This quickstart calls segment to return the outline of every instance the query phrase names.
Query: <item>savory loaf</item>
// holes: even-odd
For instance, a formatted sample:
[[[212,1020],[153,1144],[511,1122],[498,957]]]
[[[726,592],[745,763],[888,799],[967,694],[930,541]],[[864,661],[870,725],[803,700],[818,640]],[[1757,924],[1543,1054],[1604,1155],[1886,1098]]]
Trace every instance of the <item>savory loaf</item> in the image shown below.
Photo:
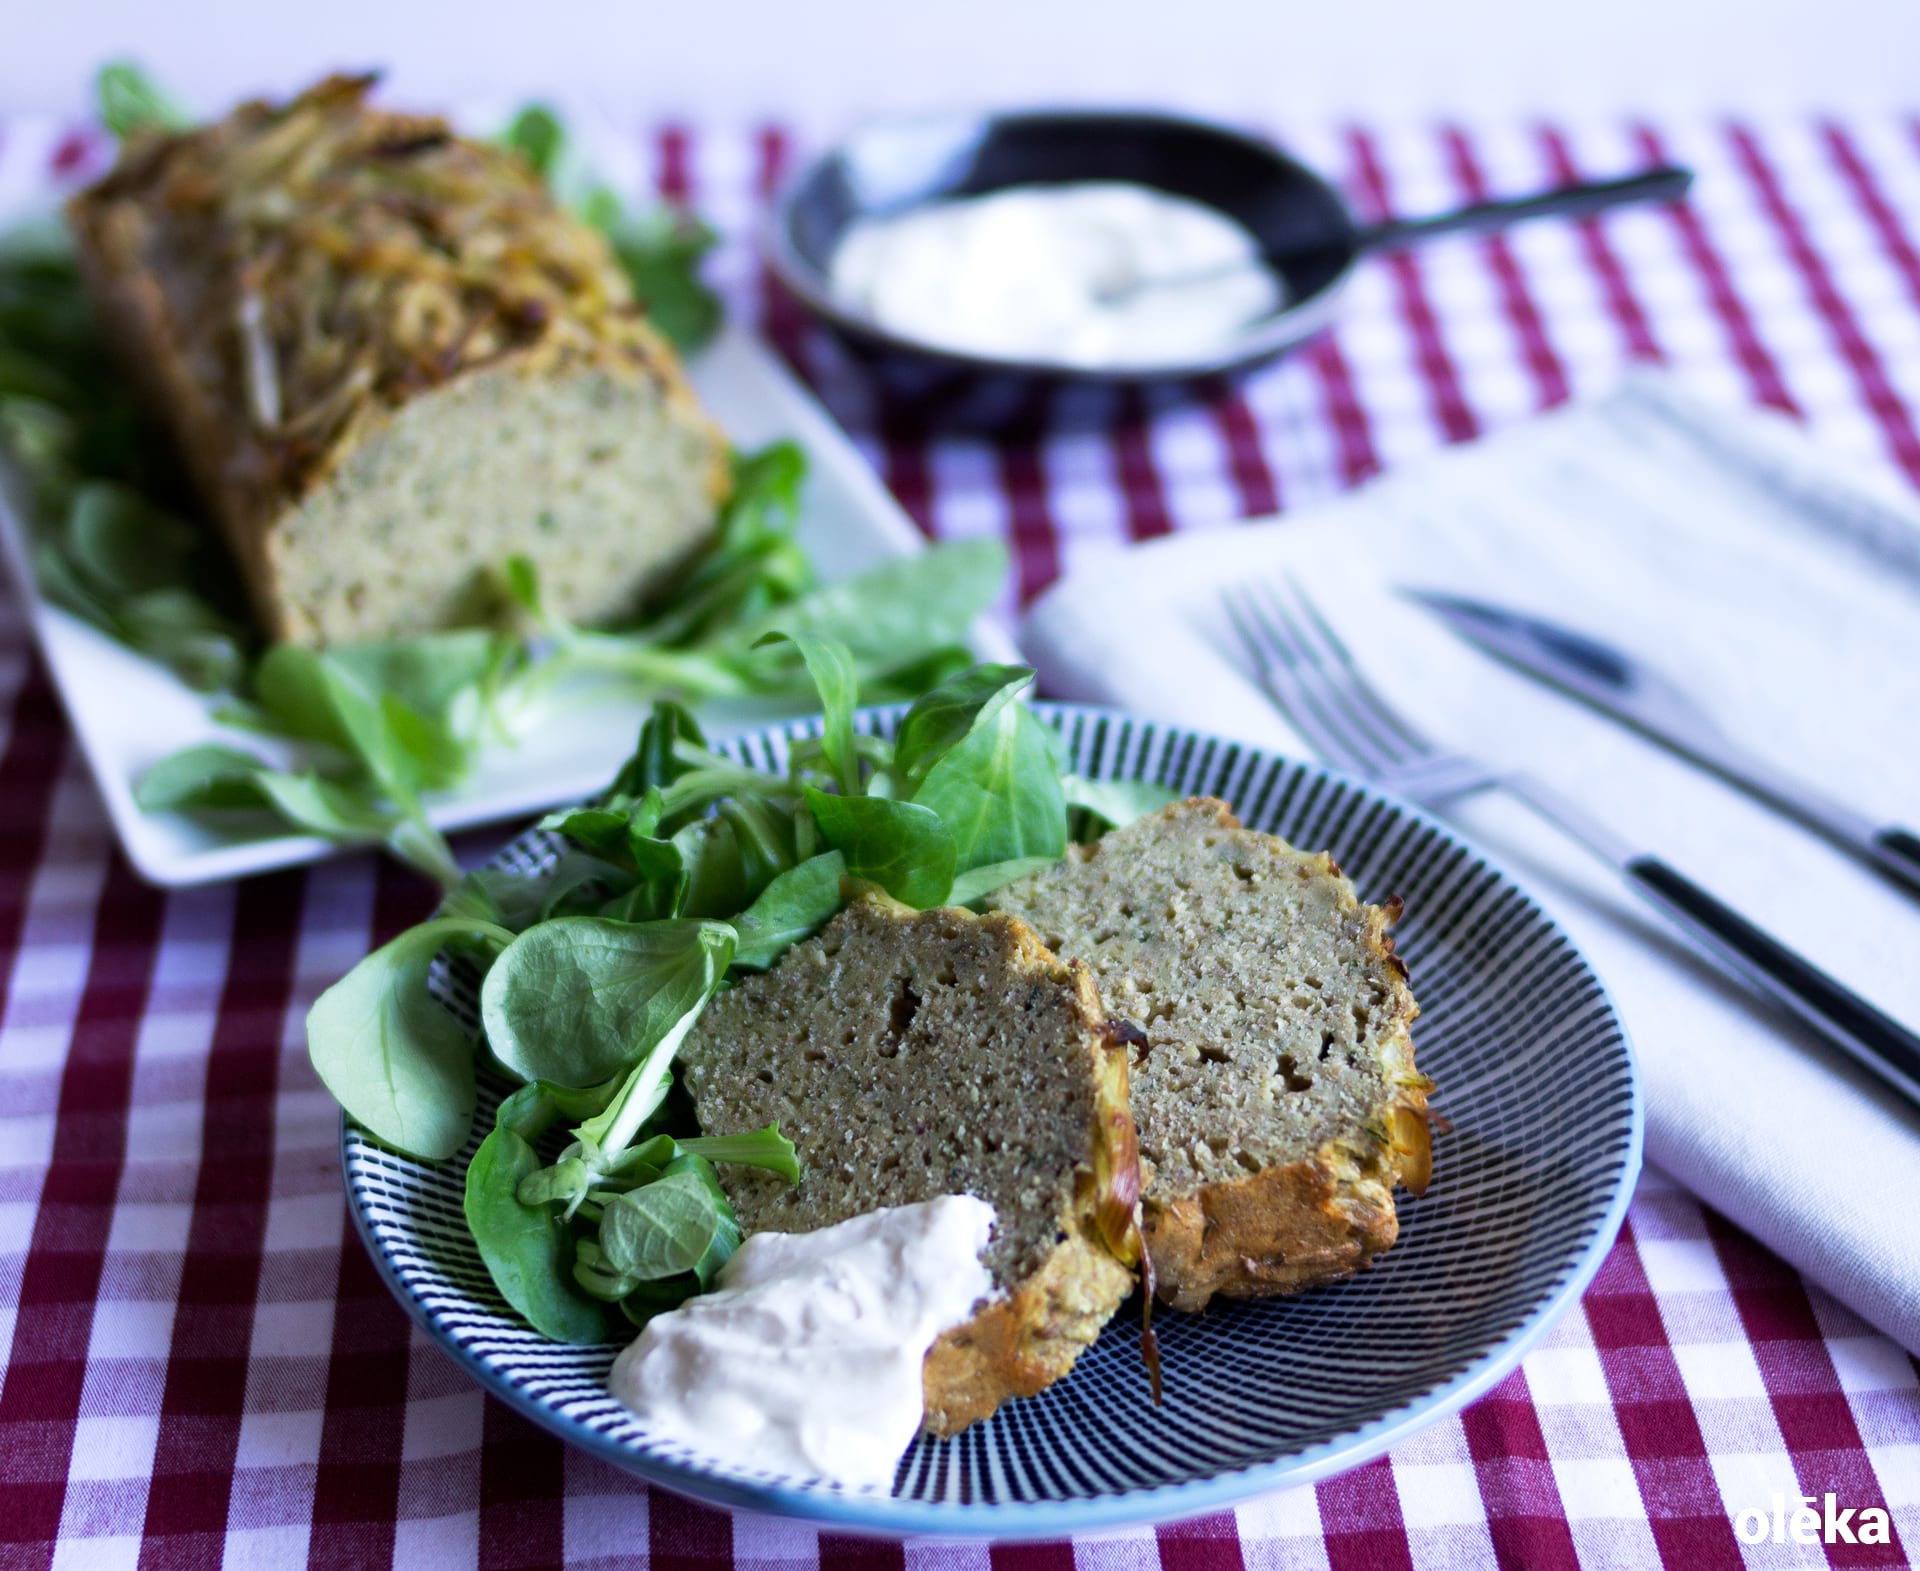
[[[672,349],[650,328],[603,236],[557,206],[533,172],[510,151],[454,136],[440,119],[376,111],[364,102],[372,79],[333,77],[281,107],[252,102],[202,129],[134,137],[111,172],[68,204],[82,266],[111,340],[171,435],[242,571],[264,633],[305,644],[401,635],[481,619],[492,605],[491,571],[517,552],[535,563],[549,607],[575,620],[598,621],[632,611],[712,537],[726,486],[725,440],[694,402]]]
[[[776,1120],[801,1153],[800,1184],[743,1168],[728,1169],[723,1179],[744,1229],[805,1232],[872,1210],[964,1192],[993,1204],[998,1218],[983,1260],[1002,1294],[936,1341],[923,1367],[926,1427],[945,1436],[989,1415],[1007,1398],[1036,1392],[1065,1375],[1129,1292],[1137,1250],[1138,1165],[1128,1105],[1126,1051],[1113,1040],[1086,969],[1061,963],[1016,919],[949,909],[922,912],[871,898],[855,901],[814,939],[794,947],[775,968],[715,997],[682,1047],[680,1061],[703,1128],[744,1130]]]
[[[1224,802],[1196,799],[1170,806],[999,892],[991,904],[1030,923],[1048,946],[1091,967],[1107,1010],[1144,1030],[1132,1070],[1132,1102],[1142,1153],[1145,1236],[1161,1295],[1177,1309],[1199,1309],[1216,1293],[1237,1297],[1289,1292],[1349,1275],[1395,1241],[1394,1185],[1423,1190],[1429,1173],[1427,1079],[1416,1070],[1409,1026],[1418,1010],[1387,931],[1398,910],[1362,904],[1331,858],[1241,827]]]

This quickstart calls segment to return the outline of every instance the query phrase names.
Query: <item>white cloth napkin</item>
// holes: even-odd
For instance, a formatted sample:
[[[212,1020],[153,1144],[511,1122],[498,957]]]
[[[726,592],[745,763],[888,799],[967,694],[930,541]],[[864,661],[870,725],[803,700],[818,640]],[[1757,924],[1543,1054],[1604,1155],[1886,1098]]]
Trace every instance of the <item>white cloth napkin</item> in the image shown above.
[[[1920,823],[1920,513],[1892,485],[1847,474],[1780,416],[1699,406],[1663,378],[1644,377],[1606,398],[1395,474],[1306,517],[1172,538],[1098,563],[1052,589],[1029,613],[1021,640],[1048,691],[1305,754],[1304,744],[1253,686],[1220,607],[1223,587],[1282,570],[1297,575],[1384,693],[1443,744],[1544,777],[1632,842],[1665,857],[1900,1020],[1920,1023],[1920,906],[1844,855],[1635,734],[1479,654],[1394,588],[1448,588],[1553,616],[1655,662],[1705,704],[1733,737],[1886,823]],[[1920,1350],[1920,1112],[1691,954],[1602,864],[1497,792],[1458,804],[1448,816],[1520,876],[1574,936],[1614,994],[1636,1046],[1648,1096],[1648,1157],[1909,1349]]]

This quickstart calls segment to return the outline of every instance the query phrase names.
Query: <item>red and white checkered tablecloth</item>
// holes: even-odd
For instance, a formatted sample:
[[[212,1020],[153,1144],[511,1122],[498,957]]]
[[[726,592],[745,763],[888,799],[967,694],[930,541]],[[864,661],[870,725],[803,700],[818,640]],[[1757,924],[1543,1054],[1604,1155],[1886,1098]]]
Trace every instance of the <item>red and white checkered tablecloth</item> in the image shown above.
[[[1356,1472],[1183,1525],[1021,1548],[899,1546],[690,1505],[571,1451],[487,1398],[415,1331],[381,1286],[344,1213],[334,1107],[308,1069],[301,1023],[310,1000],[369,947],[427,911],[427,891],[368,855],[184,895],[146,889],[122,862],[11,596],[0,612],[0,1567],[592,1566],[813,1571],[1258,1571],[1326,1567],[1908,1564],[1920,1542],[1920,1365],[1731,1226],[1652,1173],[1592,1290],[1495,1393]],[[1197,407],[1123,400],[1109,429],[1024,444],[910,437],[765,288],[744,242],[721,254],[717,274],[814,381],[923,528],[944,538],[999,532],[1014,543],[1022,595],[1130,540],[1308,506],[1408,457],[1606,386],[1634,362],[1665,361],[1709,392],[1798,410],[1831,445],[1920,478],[1920,119],[1268,128],[1344,181],[1363,211],[1417,211],[1667,157],[1700,172],[1690,205],[1444,244],[1364,269],[1333,337]],[[796,145],[782,127],[680,126],[635,130],[659,184],[743,237]],[[1742,1545],[1733,1515],[1832,1491],[1841,1507],[1890,1507],[1896,1540],[1888,1549]],[[48,129],[0,125],[0,200],[17,199],[87,160],[85,145]]]

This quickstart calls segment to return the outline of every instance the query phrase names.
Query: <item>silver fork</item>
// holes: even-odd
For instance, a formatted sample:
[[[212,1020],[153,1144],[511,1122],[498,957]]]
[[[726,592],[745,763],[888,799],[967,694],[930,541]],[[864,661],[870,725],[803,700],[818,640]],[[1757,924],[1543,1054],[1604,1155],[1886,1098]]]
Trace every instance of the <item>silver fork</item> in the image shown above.
[[[1438,747],[1393,708],[1366,677],[1343,642],[1297,581],[1289,579],[1228,590],[1224,603],[1264,689],[1297,730],[1329,762],[1421,804],[1439,808],[1470,793],[1499,788],[1532,808],[1617,869],[1636,894],[1661,911],[1696,950],[1774,1002],[1920,1106],[1920,1038],[1664,861],[1635,848],[1542,782],[1522,773],[1496,770],[1465,754]]]

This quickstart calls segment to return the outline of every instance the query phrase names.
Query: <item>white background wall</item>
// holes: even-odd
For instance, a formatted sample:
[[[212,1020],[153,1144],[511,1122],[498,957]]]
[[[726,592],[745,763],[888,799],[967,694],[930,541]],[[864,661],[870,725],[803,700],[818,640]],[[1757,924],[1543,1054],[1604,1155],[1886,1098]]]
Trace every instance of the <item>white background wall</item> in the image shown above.
[[[250,91],[287,89],[327,65],[389,65],[395,100],[576,91],[645,113],[784,114],[833,123],[873,109],[1028,99],[1185,102],[1231,115],[1457,111],[1824,107],[1920,109],[1920,0],[1208,0],[472,0],[0,0],[0,109],[76,109],[94,64],[106,53],[133,52],[203,108]]]

